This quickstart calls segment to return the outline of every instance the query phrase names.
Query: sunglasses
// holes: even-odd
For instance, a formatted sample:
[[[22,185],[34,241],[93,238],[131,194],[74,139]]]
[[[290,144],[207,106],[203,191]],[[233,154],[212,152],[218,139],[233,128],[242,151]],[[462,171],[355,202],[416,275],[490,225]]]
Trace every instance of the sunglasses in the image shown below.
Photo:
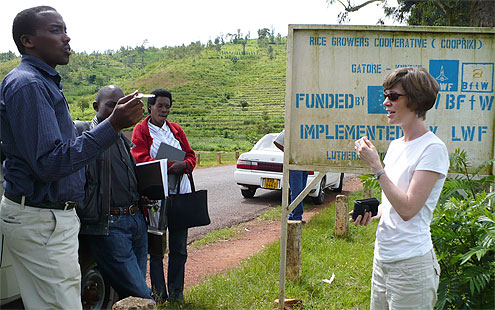
[[[407,96],[407,95],[395,93],[391,92],[393,93],[384,93],[384,98],[387,99],[387,98],[391,101],[395,101],[399,99],[400,96]]]

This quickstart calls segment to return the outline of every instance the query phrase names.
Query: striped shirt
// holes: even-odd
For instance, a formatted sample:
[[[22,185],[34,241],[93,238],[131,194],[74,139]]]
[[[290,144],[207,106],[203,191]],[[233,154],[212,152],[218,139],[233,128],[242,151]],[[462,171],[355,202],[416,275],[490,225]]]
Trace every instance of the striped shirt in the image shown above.
[[[62,92],[61,78],[57,71],[38,58],[28,55],[23,55],[20,64],[9,73],[2,82],[0,90],[0,102],[2,150],[6,157],[4,164],[5,190],[12,194],[23,196],[33,202],[83,201],[85,177],[83,167],[117,140],[118,136],[108,120],[79,137],[69,112],[68,105]]]
[[[155,159],[159,148],[159,147],[162,142],[179,149],[182,150],[180,143],[174,136],[166,122],[165,121],[162,127],[158,127],[151,123],[151,118],[149,118],[148,123],[150,134],[153,139],[153,142],[150,148],[150,156]],[[187,175],[183,174],[181,179],[180,188],[180,194],[188,193],[192,192],[190,182]],[[169,194],[176,194],[176,188],[171,188],[169,185]]]

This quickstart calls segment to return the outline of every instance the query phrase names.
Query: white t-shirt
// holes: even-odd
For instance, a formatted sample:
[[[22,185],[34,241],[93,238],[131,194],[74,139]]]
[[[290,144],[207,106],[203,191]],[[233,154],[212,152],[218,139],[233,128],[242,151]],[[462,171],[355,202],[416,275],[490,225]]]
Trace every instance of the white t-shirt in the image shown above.
[[[438,172],[440,175],[425,203],[418,213],[408,221],[404,221],[394,209],[382,190],[381,216],[376,234],[375,248],[374,252],[375,258],[383,262],[393,262],[426,254],[433,247],[431,239],[430,226],[434,210],[441,192],[448,171],[449,163],[448,152],[446,146],[436,135],[429,131],[420,137],[405,143],[403,137],[391,142],[384,160],[386,174],[391,181],[406,193],[415,170],[424,170]]]

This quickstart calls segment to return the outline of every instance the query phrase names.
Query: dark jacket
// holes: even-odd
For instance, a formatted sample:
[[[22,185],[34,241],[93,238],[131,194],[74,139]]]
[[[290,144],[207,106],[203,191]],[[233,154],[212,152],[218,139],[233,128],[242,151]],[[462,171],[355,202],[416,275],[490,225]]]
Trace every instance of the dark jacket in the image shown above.
[[[76,210],[81,222],[80,234],[87,235],[109,235],[109,217],[111,202],[111,160],[110,149],[107,149],[94,160],[85,166],[85,174],[86,178],[85,189],[85,198]],[[75,123],[79,136],[85,132],[92,129],[93,125],[91,121],[86,122],[76,121]],[[120,133],[126,148],[130,154],[131,141]],[[135,164],[134,156],[130,156],[131,160]]]

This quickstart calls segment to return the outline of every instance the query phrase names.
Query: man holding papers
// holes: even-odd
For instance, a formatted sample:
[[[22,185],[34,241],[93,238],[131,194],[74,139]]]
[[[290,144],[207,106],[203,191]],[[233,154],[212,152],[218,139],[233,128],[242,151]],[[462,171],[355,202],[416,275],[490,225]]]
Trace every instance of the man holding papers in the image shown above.
[[[185,152],[183,160],[175,160],[168,157],[168,175],[175,175],[177,181],[173,181],[169,178],[168,190],[170,195],[176,194],[178,183],[181,194],[191,192],[191,184],[186,174],[193,172],[196,162],[195,154],[188,142],[185,133],[178,124],[167,121],[172,103],[172,96],[170,92],[162,89],[152,91],[155,97],[148,98],[148,111],[151,115],[145,118],[142,122],[137,124],[133,132],[132,141],[136,146],[131,151],[138,163],[149,162],[161,157],[157,154],[163,150],[162,143]],[[185,264],[187,259],[187,229],[169,230],[169,248],[167,277],[168,291],[167,293],[163,271],[163,256],[150,255],[150,273],[153,292],[159,297],[155,300],[181,301],[183,297]]]

